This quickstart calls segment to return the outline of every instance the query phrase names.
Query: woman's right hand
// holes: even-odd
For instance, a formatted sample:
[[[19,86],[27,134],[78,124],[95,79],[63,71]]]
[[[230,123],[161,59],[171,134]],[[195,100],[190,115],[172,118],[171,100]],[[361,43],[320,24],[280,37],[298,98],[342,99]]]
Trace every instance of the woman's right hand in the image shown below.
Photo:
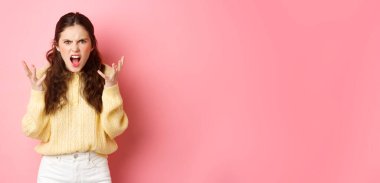
[[[24,61],[23,60],[23,64],[25,72],[31,83],[32,87],[32,89],[40,91],[43,91],[43,87],[42,84],[45,78],[46,78],[46,74],[44,74],[41,78],[37,78],[36,73],[36,69],[34,65],[31,66],[31,71],[29,68],[26,62]]]

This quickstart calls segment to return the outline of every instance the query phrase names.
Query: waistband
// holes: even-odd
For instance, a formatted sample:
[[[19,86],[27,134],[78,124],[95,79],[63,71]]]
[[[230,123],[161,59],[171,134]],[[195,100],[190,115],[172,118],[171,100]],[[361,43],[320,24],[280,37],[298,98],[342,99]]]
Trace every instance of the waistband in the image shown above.
[[[94,152],[78,152],[74,153],[61,155],[44,155],[43,157],[47,158],[51,158],[63,160],[88,160],[92,159],[96,157],[100,157],[107,158]]]

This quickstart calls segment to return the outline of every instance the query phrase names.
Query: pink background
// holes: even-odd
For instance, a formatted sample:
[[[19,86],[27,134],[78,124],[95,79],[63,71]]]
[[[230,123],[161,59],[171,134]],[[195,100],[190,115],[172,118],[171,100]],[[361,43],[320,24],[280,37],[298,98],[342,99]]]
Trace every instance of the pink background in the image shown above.
[[[29,97],[30,86],[21,65],[23,59],[40,67],[46,63],[44,56],[52,41],[55,24],[62,15],[70,11],[78,11],[88,16],[94,23],[99,44],[106,63],[114,62],[124,54],[127,60],[120,83],[127,113],[130,119],[129,129],[118,138],[119,150],[110,156],[110,167],[114,182],[147,183],[157,182],[174,183],[335,183],[380,183],[380,21],[379,0],[270,0],[266,1],[250,0],[233,1],[201,0],[178,1],[174,0],[88,1],[67,0],[62,2],[44,1],[11,1],[1,4],[0,12],[1,22],[0,37],[1,43],[0,104],[0,172],[1,182],[35,182],[40,158],[33,149],[38,142],[24,136],[21,132],[21,122]]]

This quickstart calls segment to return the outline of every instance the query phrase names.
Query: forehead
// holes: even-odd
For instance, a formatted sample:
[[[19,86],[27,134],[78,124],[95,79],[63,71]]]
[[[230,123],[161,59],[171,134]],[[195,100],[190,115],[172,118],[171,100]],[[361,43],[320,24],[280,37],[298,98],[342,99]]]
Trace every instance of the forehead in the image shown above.
[[[60,34],[60,39],[66,39],[73,40],[89,38],[89,35],[87,31],[83,26],[76,24],[75,25],[66,27]]]

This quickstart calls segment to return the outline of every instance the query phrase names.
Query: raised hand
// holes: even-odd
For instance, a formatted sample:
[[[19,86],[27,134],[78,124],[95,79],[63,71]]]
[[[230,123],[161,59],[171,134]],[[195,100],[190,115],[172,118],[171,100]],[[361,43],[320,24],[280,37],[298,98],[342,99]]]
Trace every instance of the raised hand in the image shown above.
[[[117,65],[113,63],[112,64],[113,73],[112,71],[108,76],[104,74],[104,73],[99,70],[98,69],[98,74],[102,76],[105,80],[105,86],[108,87],[112,86],[116,84],[117,84],[118,80],[118,75],[121,70],[121,69],[123,65],[124,60],[124,56],[122,56],[120,60],[119,60]]]
[[[32,87],[32,89],[42,91],[43,89],[43,88],[42,84],[45,78],[46,78],[46,74],[39,78],[37,78],[36,73],[36,69],[34,65],[31,66],[31,71],[29,68],[26,62],[24,60],[23,62],[24,70],[31,83]]]

